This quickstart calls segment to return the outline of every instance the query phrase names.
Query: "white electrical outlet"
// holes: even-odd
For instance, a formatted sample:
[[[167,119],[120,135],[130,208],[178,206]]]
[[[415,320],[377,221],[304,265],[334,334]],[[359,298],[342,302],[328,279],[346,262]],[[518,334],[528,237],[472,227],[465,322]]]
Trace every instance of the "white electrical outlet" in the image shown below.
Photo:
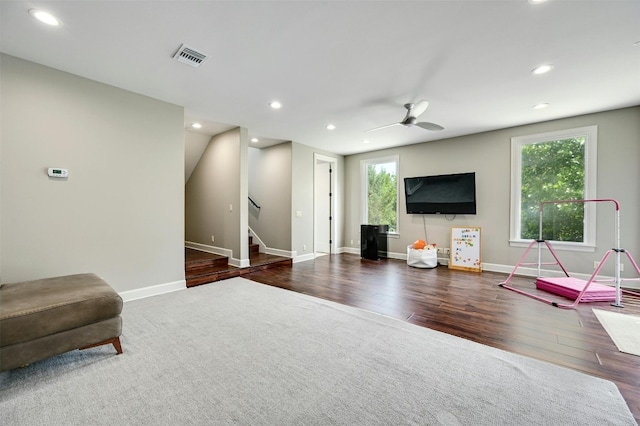
[[[600,264],[600,261],[594,261],[594,270],[598,268]]]
[[[211,239],[212,240],[210,241],[215,242],[215,238],[212,234]]]
[[[307,250],[307,246],[305,245],[303,245],[303,251],[306,251]]]
[[[354,240],[350,240],[350,244],[353,245],[354,244]]]

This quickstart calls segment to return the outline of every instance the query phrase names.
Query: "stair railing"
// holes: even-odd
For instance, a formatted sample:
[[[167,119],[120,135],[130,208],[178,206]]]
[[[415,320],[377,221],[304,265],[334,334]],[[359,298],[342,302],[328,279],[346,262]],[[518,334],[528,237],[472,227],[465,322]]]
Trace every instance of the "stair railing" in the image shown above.
[[[252,206],[253,206],[258,209],[262,209],[261,208],[251,197],[248,197],[248,199]]]

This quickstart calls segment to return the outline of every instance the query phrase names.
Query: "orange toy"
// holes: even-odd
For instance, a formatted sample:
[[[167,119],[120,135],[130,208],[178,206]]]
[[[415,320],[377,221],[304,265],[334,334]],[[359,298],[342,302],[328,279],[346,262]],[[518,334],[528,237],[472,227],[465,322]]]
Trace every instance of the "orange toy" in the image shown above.
[[[418,240],[413,243],[414,249],[421,250],[425,248],[427,244],[428,243],[424,240]]]

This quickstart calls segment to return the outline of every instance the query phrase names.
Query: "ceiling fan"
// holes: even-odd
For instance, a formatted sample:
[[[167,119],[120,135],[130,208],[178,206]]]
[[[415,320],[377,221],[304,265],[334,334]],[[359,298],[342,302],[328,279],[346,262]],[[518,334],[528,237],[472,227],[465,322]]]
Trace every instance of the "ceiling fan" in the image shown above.
[[[443,127],[437,124],[428,122],[418,122],[417,119],[420,115],[424,113],[428,107],[429,102],[425,100],[421,100],[416,103],[408,103],[403,106],[408,110],[405,117],[402,121],[367,130],[367,132],[378,130],[398,125],[402,125],[406,127],[417,126],[430,131],[440,131],[444,129]]]

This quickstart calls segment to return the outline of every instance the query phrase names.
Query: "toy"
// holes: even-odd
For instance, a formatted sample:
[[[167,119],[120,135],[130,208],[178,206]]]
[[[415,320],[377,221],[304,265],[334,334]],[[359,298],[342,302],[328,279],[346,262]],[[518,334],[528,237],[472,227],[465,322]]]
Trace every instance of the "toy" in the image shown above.
[[[424,240],[420,240],[420,239],[413,243],[413,248],[419,250],[421,250],[425,248],[427,244],[428,243]]]

